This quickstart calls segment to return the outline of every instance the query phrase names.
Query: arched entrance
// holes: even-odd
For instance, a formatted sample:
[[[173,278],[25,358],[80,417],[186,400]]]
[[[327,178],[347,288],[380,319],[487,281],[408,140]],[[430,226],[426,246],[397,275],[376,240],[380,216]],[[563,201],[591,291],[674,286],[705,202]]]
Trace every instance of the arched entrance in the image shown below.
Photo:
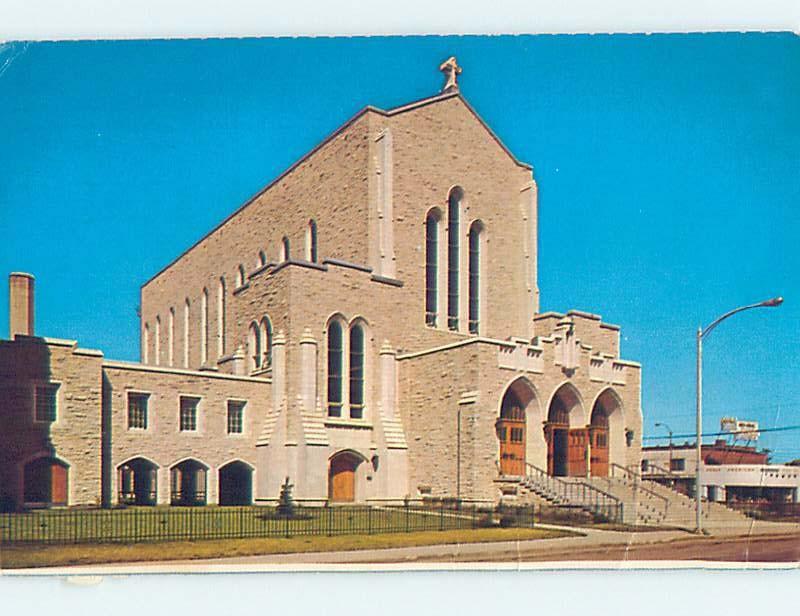
[[[248,505],[252,504],[252,468],[243,462],[239,461],[233,461],[219,469],[218,477],[219,481],[219,505],[223,506],[240,505]]]
[[[144,505],[151,506],[156,504],[157,498],[157,465],[143,458],[136,458],[122,464],[118,468],[118,484],[119,488],[118,499],[120,503],[132,505]]]
[[[577,391],[571,384],[567,383],[560,387],[552,398],[548,411],[548,417],[545,426],[545,436],[547,443],[548,474],[555,476],[585,476],[587,469],[588,432],[583,414],[583,408]]]
[[[41,457],[26,464],[23,471],[24,497],[25,506],[64,506],[68,504],[68,465],[55,457]]]
[[[207,467],[196,460],[190,459],[181,462],[171,468],[171,504],[180,506],[206,505],[206,483]]]
[[[621,405],[620,399],[612,389],[606,389],[598,397],[593,406],[590,420],[589,433],[591,452],[591,476],[608,476],[610,464],[616,460],[620,461],[623,435]]]
[[[346,451],[335,454],[330,460],[329,475],[329,500],[333,502],[354,502],[356,498],[356,470],[363,460],[362,458],[353,452]]]
[[[502,399],[500,415],[496,423],[496,433],[499,441],[500,475],[506,475],[521,476],[526,474],[525,463],[526,433],[525,410],[524,406],[516,392],[510,387]]]

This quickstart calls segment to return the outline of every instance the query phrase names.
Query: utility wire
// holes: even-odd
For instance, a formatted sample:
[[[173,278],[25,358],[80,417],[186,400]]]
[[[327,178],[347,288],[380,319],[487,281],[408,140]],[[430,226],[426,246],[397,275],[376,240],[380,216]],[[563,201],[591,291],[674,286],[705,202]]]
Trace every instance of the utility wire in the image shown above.
[[[706,433],[701,433],[701,437],[718,436],[734,436],[738,434],[751,434],[756,432],[760,433],[796,430],[800,430],[800,425],[793,426],[788,426],[773,428],[751,429],[736,431],[725,431]],[[675,434],[671,435],[671,439],[686,438],[695,438],[697,433],[688,433],[686,434]],[[652,436],[643,436],[642,439],[670,439],[669,435],[662,436],[658,435],[654,435]]]

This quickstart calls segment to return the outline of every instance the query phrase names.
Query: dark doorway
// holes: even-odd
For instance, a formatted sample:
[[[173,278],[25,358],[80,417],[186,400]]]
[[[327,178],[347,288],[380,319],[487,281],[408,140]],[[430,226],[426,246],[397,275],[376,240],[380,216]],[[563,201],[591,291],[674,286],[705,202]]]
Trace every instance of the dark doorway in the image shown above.
[[[252,504],[252,469],[245,463],[238,461],[234,461],[219,469],[219,505],[223,506],[242,505],[248,505]]]
[[[185,460],[171,469],[171,504],[178,506],[197,506],[206,504],[206,475],[207,467],[196,460]]]
[[[119,502],[123,504],[147,506],[154,506],[157,501],[157,466],[148,460],[141,458],[136,458],[120,466],[118,470]]]
[[[551,426],[548,442],[548,450],[549,474],[556,476],[568,476],[568,435],[569,431],[566,426],[560,427]]]

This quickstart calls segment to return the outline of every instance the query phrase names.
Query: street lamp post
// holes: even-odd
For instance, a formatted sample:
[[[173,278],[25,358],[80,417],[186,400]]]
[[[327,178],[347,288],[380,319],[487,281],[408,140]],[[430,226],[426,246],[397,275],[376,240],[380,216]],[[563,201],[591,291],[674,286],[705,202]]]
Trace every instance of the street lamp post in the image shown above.
[[[696,459],[695,482],[696,517],[696,529],[698,533],[702,532],[702,506],[700,473],[702,462],[701,438],[702,432],[702,341],[720,323],[736,313],[755,308],[770,307],[779,307],[783,302],[782,296],[737,308],[725,313],[710,324],[705,329],[698,327],[696,340],[697,345],[696,404]]]
[[[668,432],[669,438],[669,468],[670,474],[672,471],[673,447],[673,442],[672,438],[673,436],[673,432],[669,425],[663,422],[656,422],[654,427],[661,427],[665,428]]]

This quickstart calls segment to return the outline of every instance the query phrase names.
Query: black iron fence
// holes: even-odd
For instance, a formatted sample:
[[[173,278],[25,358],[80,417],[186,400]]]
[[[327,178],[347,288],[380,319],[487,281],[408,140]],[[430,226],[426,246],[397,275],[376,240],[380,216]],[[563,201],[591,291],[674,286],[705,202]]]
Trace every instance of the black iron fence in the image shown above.
[[[122,509],[76,509],[48,510],[0,514],[0,544],[26,544],[128,543],[162,541],[346,535],[453,530],[498,527],[533,527],[537,513],[533,506],[504,506],[492,508],[440,502],[435,504],[379,507],[363,506],[296,507],[290,515],[283,515],[275,507],[259,506],[221,507],[134,507]]]

